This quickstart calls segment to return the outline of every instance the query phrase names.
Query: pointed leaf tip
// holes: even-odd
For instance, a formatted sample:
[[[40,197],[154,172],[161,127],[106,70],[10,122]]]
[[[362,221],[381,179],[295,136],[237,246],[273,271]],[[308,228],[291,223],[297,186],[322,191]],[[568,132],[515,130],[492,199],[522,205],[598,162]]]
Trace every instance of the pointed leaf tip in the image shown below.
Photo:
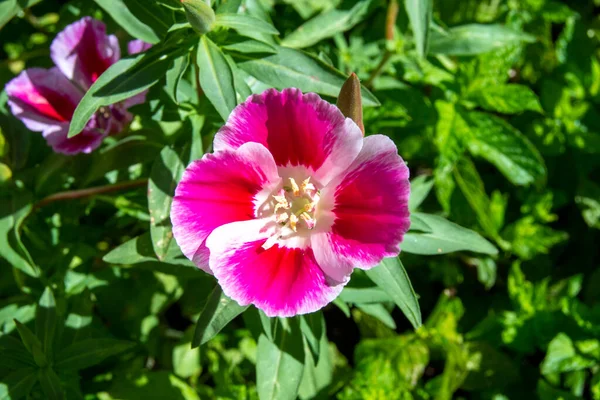
[[[337,100],[337,105],[343,114],[345,116],[352,119],[359,127],[364,135],[365,131],[363,121],[363,114],[361,94],[361,87],[359,79],[353,71],[345,82],[342,87]]]

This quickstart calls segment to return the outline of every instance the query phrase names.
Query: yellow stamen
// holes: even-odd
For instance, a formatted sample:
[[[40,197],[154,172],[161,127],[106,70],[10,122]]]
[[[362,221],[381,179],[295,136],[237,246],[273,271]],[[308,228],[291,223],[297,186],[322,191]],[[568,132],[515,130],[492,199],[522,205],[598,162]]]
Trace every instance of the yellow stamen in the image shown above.
[[[294,178],[290,177],[289,179],[293,193],[295,197],[299,197],[300,195],[300,189]]]
[[[298,218],[295,214],[291,214],[289,218],[289,224],[291,229],[295,232],[297,232],[297,223],[299,219]]]

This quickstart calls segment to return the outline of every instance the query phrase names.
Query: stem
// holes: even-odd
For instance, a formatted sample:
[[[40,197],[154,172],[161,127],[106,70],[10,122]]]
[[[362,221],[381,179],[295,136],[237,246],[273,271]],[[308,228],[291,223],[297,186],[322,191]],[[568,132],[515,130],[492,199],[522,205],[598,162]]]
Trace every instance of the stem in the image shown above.
[[[386,16],[385,37],[387,42],[393,41],[395,36],[395,25],[399,9],[397,0],[390,0],[387,10]],[[393,55],[386,44],[386,48],[382,59],[378,65],[375,69],[371,74],[365,83],[365,86],[371,88],[374,80],[381,74],[391,57]]]
[[[100,194],[108,193],[143,186],[147,185],[148,179],[145,178],[113,185],[108,185],[64,192],[56,193],[45,198],[36,203],[33,208],[36,209],[57,201],[64,200],[70,200],[84,198]]]

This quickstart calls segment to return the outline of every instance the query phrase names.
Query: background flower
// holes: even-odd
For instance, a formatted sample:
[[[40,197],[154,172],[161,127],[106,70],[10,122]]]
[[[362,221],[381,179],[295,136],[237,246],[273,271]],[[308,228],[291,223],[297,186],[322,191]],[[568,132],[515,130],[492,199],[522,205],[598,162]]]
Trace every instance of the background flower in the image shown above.
[[[132,115],[126,109],[145,100],[145,92],[121,103],[101,108],[90,120],[81,134],[72,138],[67,137],[70,121],[77,106],[85,93],[103,72],[120,59],[121,54],[117,38],[113,35],[107,35],[105,24],[90,17],[85,17],[68,26],[56,36],[50,47],[51,57],[56,66],[50,69],[32,68],[25,70],[5,86],[12,113],[24,123],[30,130],[42,133],[48,144],[57,152],[66,154],[89,153],[98,147],[105,136],[121,131],[125,125],[131,121]],[[129,49],[130,54],[144,51],[151,46],[141,41],[137,40],[130,42]]]

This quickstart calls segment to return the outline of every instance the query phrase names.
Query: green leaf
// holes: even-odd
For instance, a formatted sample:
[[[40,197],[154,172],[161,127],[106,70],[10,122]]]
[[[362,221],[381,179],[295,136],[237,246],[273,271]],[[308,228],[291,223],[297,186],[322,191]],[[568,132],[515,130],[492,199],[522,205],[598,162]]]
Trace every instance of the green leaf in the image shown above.
[[[439,116],[435,131],[435,137],[434,142],[437,147],[440,154],[436,162],[436,167],[434,173],[435,187],[437,198],[445,212],[449,214],[450,208],[450,201],[455,188],[455,183],[452,177],[452,171],[456,163],[460,158],[464,152],[464,146],[460,138],[468,132],[468,127],[458,110],[455,104],[448,102],[439,100],[434,103]]]
[[[342,299],[345,303],[360,304],[393,302],[392,298],[383,290],[379,288],[375,287],[367,288],[363,288],[345,287],[338,298]]]
[[[435,181],[424,175],[422,175],[415,178],[410,181],[410,188],[411,192],[410,194],[408,206],[410,211],[416,210],[422,203],[426,199],[434,184]]]
[[[145,42],[155,44],[159,42],[161,37],[167,30],[157,32],[143,22],[138,19],[136,15],[132,12],[122,0],[93,0],[107,13],[124,29],[132,36]]]
[[[127,169],[131,165],[142,163],[153,160],[157,157],[163,146],[157,143],[149,141],[147,137],[140,134],[142,132],[132,133],[117,142],[101,149],[95,152],[91,156],[91,166],[82,182],[86,185],[104,177],[108,172]]]
[[[421,314],[417,296],[413,289],[408,276],[403,265],[398,257],[384,259],[379,265],[366,271],[367,276],[378,286],[386,292],[401,310],[415,329],[422,325]]]
[[[202,36],[198,47],[197,62],[200,68],[200,82],[206,96],[210,101],[223,119],[226,120],[237,103],[235,90],[233,73],[224,55],[218,47],[209,39],[205,36]]]
[[[167,146],[161,152],[151,169],[148,187],[148,205],[151,218],[151,225],[150,232],[156,255],[160,261],[166,258],[173,236],[170,218],[171,207],[175,188],[181,177],[185,168],[183,161],[183,154],[189,150],[186,145],[178,152]]]
[[[319,395],[327,386],[331,384],[334,370],[333,359],[329,346],[327,336],[324,331],[318,343],[319,347],[318,352],[319,356],[317,361],[313,358],[313,354],[308,347],[308,343],[305,343],[304,349],[305,355],[305,362],[303,375],[299,389],[299,399],[311,399],[320,398]]]
[[[421,381],[424,372],[429,362],[429,349],[426,343],[414,334],[405,335],[379,339],[369,339],[361,340],[355,350],[355,364],[353,377],[346,386],[346,391],[355,394],[349,398],[364,399],[374,399],[387,398],[402,399],[411,397],[401,395],[415,388]]]
[[[263,58],[256,59],[243,55],[235,56],[241,60],[248,60],[238,63],[238,67],[263,82],[278,89],[290,87],[296,87],[305,92],[314,92],[332,97],[337,97],[343,84],[348,79],[346,75],[330,66],[318,58],[298,50],[280,46],[277,53]],[[364,106],[376,106],[380,103],[368,90],[362,87],[362,98]]]
[[[580,400],[581,398],[580,396],[576,396],[568,392],[561,390],[555,388],[542,379],[538,379],[537,393],[539,400]]]
[[[112,250],[103,257],[103,261],[110,264],[125,264],[130,265],[148,262],[156,262],[158,259],[153,249],[153,243],[151,239],[150,232],[147,232],[130,240]],[[195,265],[184,256],[182,255],[181,251],[175,242],[171,241],[169,245],[168,252],[163,261],[164,263],[195,267]]]
[[[122,353],[137,345],[133,342],[113,339],[109,338],[93,338],[79,341],[72,344],[58,352],[55,363],[55,367],[59,369],[76,370],[80,370],[98,364],[108,357]]]
[[[372,303],[370,304],[362,303],[355,306],[365,313],[375,318],[391,329],[396,329],[396,324],[394,320],[389,312],[382,304]]]
[[[332,37],[336,34],[347,31],[362,20],[366,14],[372,0],[357,1],[350,10],[340,10],[332,9],[321,14],[304,23],[282,41],[282,45],[293,48],[303,48],[311,46],[326,38]]]
[[[275,336],[272,342],[266,335],[259,336],[257,352],[258,356],[256,369],[257,373],[257,392],[261,400],[293,400],[297,398],[299,387],[303,373],[305,356],[303,349],[303,340],[297,319],[279,319]]]
[[[456,165],[454,171],[454,177],[457,183],[475,214],[480,225],[486,234],[493,238],[498,238],[498,232],[501,227],[496,224],[494,217],[491,211],[491,202],[485,191],[484,184],[475,166],[468,157],[463,157]]]
[[[80,133],[85,127],[90,118],[100,107],[110,105],[122,101],[147,90],[165,76],[171,65],[172,61],[187,51],[189,47],[185,41],[172,39],[169,43],[156,45],[146,52],[132,58],[123,58],[108,68],[96,81],[86,93],[78,105],[71,120],[68,137],[70,138]]]
[[[417,52],[423,59],[427,53],[429,42],[430,23],[431,23],[432,16],[433,0],[405,0],[405,7],[408,14],[414,37]]]
[[[27,351],[21,342],[17,339],[7,334],[0,334],[0,367],[15,369],[35,366],[35,363],[32,357]]]
[[[546,168],[543,159],[535,147],[524,135],[502,119],[493,115],[479,112],[469,112],[462,115],[469,126],[471,135],[466,143],[470,152],[487,160],[498,168],[510,182],[516,185],[526,185],[546,181]]]
[[[29,328],[15,319],[14,322],[24,345],[28,352],[32,355],[35,362],[39,367],[43,367],[47,365],[48,361],[46,356],[42,348],[42,345],[40,341]]]
[[[180,103],[179,89],[179,85],[190,63],[190,54],[186,53],[178,58],[173,62],[173,66],[167,71],[166,76],[166,88],[167,92],[175,103],[178,104]]]
[[[255,40],[250,39],[242,41],[236,42],[229,44],[221,45],[221,48],[229,51],[234,52],[245,54],[260,53],[271,54],[275,54],[278,52],[277,48],[273,45],[262,42]]]
[[[40,275],[40,270],[35,264],[27,250],[21,242],[19,231],[24,220],[32,209],[32,199],[30,194],[20,192],[0,199],[0,256],[8,261],[9,264],[30,276],[37,277]]]
[[[116,374],[113,380],[113,384],[108,390],[106,399],[145,399],[201,400],[195,389],[196,385],[192,387],[183,380],[168,371],[156,371],[138,370],[128,374]],[[208,398],[203,396],[202,399]]]
[[[54,340],[57,322],[56,302],[51,287],[46,287],[36,307],[36,333],[41,342],[44,353],[50,358],[52,358],[52,344]]]
[[[597,361],[583,356],[578,352],[572,340],[566,334],[561,332],[557,336],[553,338],[548,347],[547,353],[540,366],[541,372],[544,375],[574,371],[584,370],[597,364]]]
[[[246,14],[222,13],[224,14],[218,14],[215,23],[216,26],[220,26],[236,30],[241,35],[260,40],[256,33],[263,34],[278,35],[279,33],[275,27],[268,23],[262,20]]]
[[[315,363],[319,363],[321,343],[324,336],[326,340],[326,329],[325,320],[322,312],[315,312],[300,316],[300,327],[303,335],[307,343],[309,351],[312,353],[312,358]]]
[[[35,368],[21,368],[10,373],[2,378],[0,382],[0,400],[18,400],[28,395],[34,385],[37,381],[37,374]]]
[[[489,24],[490,25],[476,24],[468,24],[451,28],[447,33],[440,33],[436,31],[432,31],[430,42],[429,51],[436,54],[457,55],[475,55],[492,51],[506,46],[523,42],[532,42],[536,39],[528,34],[510,29],[501,25]]]
[[[480,88],[480,89],[469,94],[468,99],[474,102],[484,109],[505,114],[510,114],[521,113],[525,111],[543,112],[543,111],[537,96],[529,87],[517,84],[505,84],[503,85],[497,85]]]
[[[51,367],[46,367],[38,370],[38,378],[42,388],[48,400],[60,400],[65,398],[61,383],[59,378],[55,372]]]
[[[235,301],[226,296],[218,285],[217,285],[210,295],[206,304],[198,320],[192,342],[192,347],[197,347],[205,343],[211,339],[236,317],[247,309],[248,306],[241,306]]]
[[[493,255],[497,254],[498,250],[489,242],[474,231],[464,228],[445,219],[439,216],[421,213],[413,213],[420,219],[432,230],[421,233],[410,232],[404,235],[404,239],[401,245],[402,251],[410,253],[425,255],[435,255],[464,250]]]

